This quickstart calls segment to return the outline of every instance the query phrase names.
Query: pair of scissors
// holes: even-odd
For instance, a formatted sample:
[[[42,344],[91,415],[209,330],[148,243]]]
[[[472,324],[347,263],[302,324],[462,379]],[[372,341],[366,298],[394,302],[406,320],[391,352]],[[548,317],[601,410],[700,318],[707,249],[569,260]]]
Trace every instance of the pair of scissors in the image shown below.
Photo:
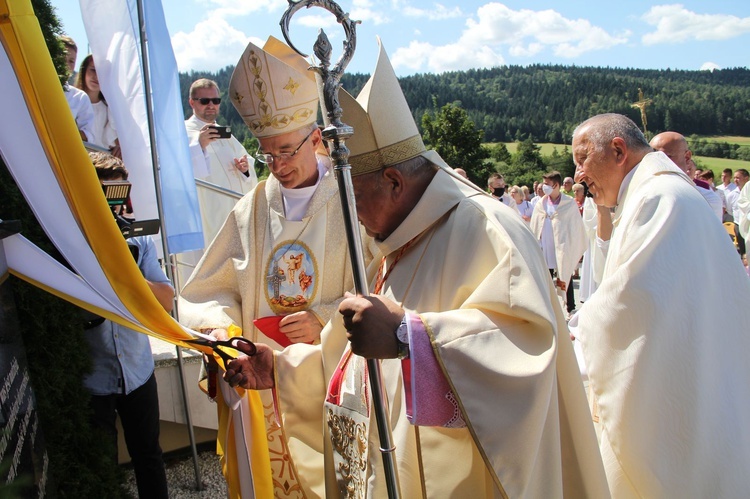
[[[222,340],[205,338],[197,338],[190,340],[185,340],[186,343],[209,347],[223,360],[225,370],[228,363],[236,357],[225,351],[225,349],[232,349],[245,354],[245,355],[252,356],[256,354],[257,348],[253,342],[241,336],[237,336],[226,340]],[[239,342],[247,345],[250,352],[246,353],[244,350],[240,350],[237,345]]]

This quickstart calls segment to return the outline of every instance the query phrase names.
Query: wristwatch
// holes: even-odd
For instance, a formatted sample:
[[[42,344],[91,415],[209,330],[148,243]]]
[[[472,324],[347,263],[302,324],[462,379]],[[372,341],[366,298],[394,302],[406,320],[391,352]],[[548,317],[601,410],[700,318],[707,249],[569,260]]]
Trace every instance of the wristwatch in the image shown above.
[[[407,323],[407,318],[405,314],[395,332],[396,338],[397,339],[398,353],[397,358],[400,360],[408,359],[410,355],[409,344],[408,328]]]

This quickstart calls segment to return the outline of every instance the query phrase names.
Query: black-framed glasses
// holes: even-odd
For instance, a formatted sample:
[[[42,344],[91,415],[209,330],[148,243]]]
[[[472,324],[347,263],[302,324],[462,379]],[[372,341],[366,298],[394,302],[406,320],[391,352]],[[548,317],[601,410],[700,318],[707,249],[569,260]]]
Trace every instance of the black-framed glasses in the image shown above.
[[[215,105],[219,105],[221,102],[221,98],[217,97],[218,98],[207,98],[203,97],[205,98],[201,98],[193,99],[193,100],[197,101],[202,105],[207,105],[210,103],[209,102],[214,104]]]
[[[274,160],[280,160],[287,161],[294,157],[305,143],[316,130],[312,130],[292,153],[282,153],[275,155],[269,153],[265,153],[261,152],[260,147],[254,155],[255,159],[265,164],[270,164],[274,162]]]

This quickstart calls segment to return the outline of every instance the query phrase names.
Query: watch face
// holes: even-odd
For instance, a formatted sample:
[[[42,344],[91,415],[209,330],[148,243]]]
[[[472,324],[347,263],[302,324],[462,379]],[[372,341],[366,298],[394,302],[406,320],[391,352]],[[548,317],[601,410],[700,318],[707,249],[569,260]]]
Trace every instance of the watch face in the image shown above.
[[[404,319],[396,330],[396,335],[398,340],[402,343],[409,343],[408,331],[408,327]]]

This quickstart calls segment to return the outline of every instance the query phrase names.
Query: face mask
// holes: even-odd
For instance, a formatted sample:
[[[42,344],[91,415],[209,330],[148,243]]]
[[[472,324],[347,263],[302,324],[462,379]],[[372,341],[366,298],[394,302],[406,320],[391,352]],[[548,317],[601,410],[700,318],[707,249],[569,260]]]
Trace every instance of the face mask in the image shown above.
[[[554,188],[553,187],[546,184],[545,183],[542,187],[542,189],[545,195],[549,195],[553,192]]]
[[[493,195],[497,197],[501,197],[503,196],[505,191],[505,187],[500,187],[502,188],[497,188],[493,189]]]

